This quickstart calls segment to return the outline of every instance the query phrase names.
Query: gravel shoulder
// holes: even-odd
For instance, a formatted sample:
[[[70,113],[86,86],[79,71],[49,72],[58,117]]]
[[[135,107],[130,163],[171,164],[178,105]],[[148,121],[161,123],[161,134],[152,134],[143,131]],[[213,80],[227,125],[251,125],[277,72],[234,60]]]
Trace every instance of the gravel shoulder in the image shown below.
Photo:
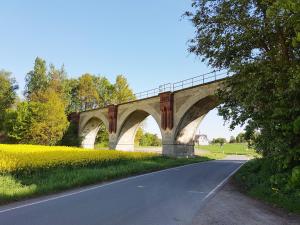
[[[288,213],[283,210],[273,207],[272,206],[257,200],[249,197],[240,192],[234,185],[231,179],[225,186],[210,199],[206,203],[198,212],[196,216],[195,216],[191,225],[241,225],[239,224],[248,225],[300,225],[300,216]]]

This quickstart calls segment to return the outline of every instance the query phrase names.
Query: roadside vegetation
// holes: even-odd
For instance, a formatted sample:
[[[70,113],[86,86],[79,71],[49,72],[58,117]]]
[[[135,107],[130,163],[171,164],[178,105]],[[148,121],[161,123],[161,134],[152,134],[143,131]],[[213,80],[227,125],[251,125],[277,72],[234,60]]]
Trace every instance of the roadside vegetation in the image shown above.
[[[55,146],[56,147],[32,145],[2,145],[0,147],[0,204],[43,194],[52,193],[84,185],[97,183],[136,174],[144,173],[181,165],[210,160],[213,159],[208,157],[198,157],[187,159],[186,158],[178,159],[163,156],[152,153],[128,152],[123,152],[112,150],[87,150],[79,148]]]
[[[300,166],[296,166],[291,170],[288,168],[284,170],[277,170],[276,160],[268,159],[260,158],[262,159],[255,159],[248,162],[237,172],[234,178],[236,182],[242,190],[249,194],[249,195],[287,209],[292,212],[300,213]]]
[[[299,189],[300,181],[299,176],[300,154],[300,48],[300,4],[298,0],[251,1],[239,0],[193,0],[192,9],[184,14],[191,20],[195,28],[195,35],[190,41],[189,51],[200,57],[202,61],[206,61],[208,65],[216,69],[229,71],[232,76],[224,81],[224,88],[220,89],[217,94],[220,101],[218,112],[230,125],[231,129],[245,124],[245,140],[262,155],[262,159],[256,159],[245,165],[237,175],[237,181],[253,196],[270,201],[291,210],[298,211],[299,207]]]

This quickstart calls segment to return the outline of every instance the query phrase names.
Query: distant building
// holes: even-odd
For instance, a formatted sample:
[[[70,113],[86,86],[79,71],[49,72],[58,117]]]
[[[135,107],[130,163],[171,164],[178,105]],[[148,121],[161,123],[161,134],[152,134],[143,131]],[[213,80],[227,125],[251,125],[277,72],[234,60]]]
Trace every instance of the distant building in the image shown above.
[[[202,134],[198,134],[196,135],[195,136],[194,143],[198,145],[209,145],[209,141],[207,137],[207,135]]]

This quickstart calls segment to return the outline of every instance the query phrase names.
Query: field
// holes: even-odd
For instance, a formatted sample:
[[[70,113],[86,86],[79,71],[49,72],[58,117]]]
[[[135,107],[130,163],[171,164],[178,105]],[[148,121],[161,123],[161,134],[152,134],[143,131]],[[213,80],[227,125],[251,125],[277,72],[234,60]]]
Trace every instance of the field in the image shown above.
[[[87,150],[79,148],[63,147],[58,146],[54,147],[27,145],[4,145],[0,144],[0,204],[15,200],[22,199],[43,194],[56,192],[67,189],[128,176],[186,164],[209,160],[209,157],[197,157],[189,159],[178,159],[161,156],[153,153],[129,152],[123,152],[112,150]]]
[[[254,149],[248,148],[247,143],[227,143],[222,146],[219,144],[204,145],[196,146],[196,149],[199,149],[207,151],[211,153],[216,153],[228,155],[243,155],[254,156],[258,156]]]

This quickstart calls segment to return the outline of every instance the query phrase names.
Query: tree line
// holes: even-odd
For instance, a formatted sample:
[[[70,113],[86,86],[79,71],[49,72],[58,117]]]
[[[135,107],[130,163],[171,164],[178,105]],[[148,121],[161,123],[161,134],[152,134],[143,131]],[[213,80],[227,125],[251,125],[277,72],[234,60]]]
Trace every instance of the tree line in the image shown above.
[[[246,143],[246,142],[251,145],[252,140],[247,139],[246,141],[245,134],[246,133],[243,132],[239,133],[236,137],[232,136],[231,137],[230,136],[229,143]],[[214,139],[210,142],[213,144],[222,144],[227,143],[227,142],[226,138],[218,137],[220,138],[212,138]]]
[[[116,77],[115,83],[111,83],[106,77],[87,73],[83,74],[78,78],[68,78],[64,66],[57,68],[52,64],[47,66],[46,61],[38,57],[35,60],[33,69],[26,74],[25,82],[24,99],[20,99],[16,92],[18,88],[16,81],[10,72],[3,70],[0,71],[0,141],[7,143],[20,143],[50,145],[78,145],[80,140],[76,139],[76,127],[68,121],[67,116],[72,112],[78,112],[105,106],[109,104],[117,104],[126,101],[134,100],[135,96],[126,79],[122,74]],[[107,131],[102,124],[97,139],[99,141],[107,141],[108,137]]]

